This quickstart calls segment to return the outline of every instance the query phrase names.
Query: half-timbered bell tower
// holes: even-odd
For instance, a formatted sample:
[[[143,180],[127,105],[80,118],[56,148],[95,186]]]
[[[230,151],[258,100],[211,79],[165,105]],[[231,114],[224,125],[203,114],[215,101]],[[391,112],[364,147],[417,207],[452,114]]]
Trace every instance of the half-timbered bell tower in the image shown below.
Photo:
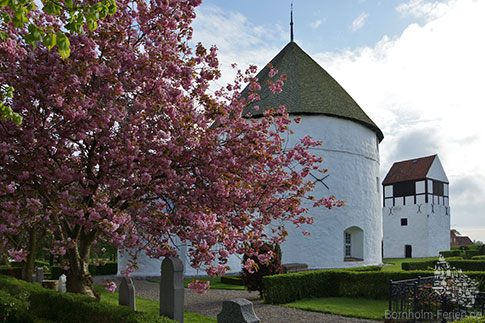
[[[384,258],[423,257],[437,256],[440,251],[449,249],[450,216],[449,195],[449,182],[437,155],[433,155],[394,163],[383,181],[383,254]]]

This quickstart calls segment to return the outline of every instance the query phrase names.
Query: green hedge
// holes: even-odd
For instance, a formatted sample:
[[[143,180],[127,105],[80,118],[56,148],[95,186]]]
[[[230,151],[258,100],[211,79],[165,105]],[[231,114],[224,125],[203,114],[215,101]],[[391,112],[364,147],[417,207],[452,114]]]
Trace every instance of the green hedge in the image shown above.
[[[221,283],[227,284],[238,285],[243,286],[244,284],[243,280],[242,280],[241,276],[222,276],[221,279]]]
[[[440,253],[443,257],[447,258],[448,257],[461,256],[461,251],[459,250],[449,250],[447,251],[441,251]]]
[[[380,271],[382,270],[382,266],[374,265],[376,266],[371,266],[355,267],[344,269],[341,270],[353,271],[360,272],[376,271]]]
[[[22,268],[20,267],[6,267],[2,266],[0,269],[0,275],[8,275],[19,279],[21,278]]]
[[[306,298],[331,297],[359,297],[381,299],[387,299],[389,291],[389,280],[395,280],[393,281],[417,278],[418,276],[425,277],[434,275],[434,271],[381,272],[355,272],[343,270],[321,270],[317,271],[310,271],[279,275],[268,276],[263,278],[264,288],[264,302],[274,304],[287,303]],[[480,283],[479,290],[485,290],[485,272],[470,272],[466,274],[471,278],[476,280]]]
[[[477,256],[473,256],[472,259],[473,260],[485,260],[485,255],[481,255]]]
[[[102,265],[96,266],[92,263],[89,264],[89,270],[91,274],[91,275],[95,276],[102,275],[116,275],[117,273],[117,262],[108,262],[104,265]],[[51,279],[57,279],[63,274],[68,274],[63,269],[58,266],[52,266],[51,269]]]
[[[38,284],[32,284],[17,280],[11,277],[5,276],[0,276],[0,319],[6,316],[6,321],[14,323],[49,322],[78,323],[78,322],[105,323],[117,322],[124,323],[173,323],[174,321],[164,317],[153,316],[147,313],[137,312],[133,311],[125,306],[117,306],[104,303],[100,303],[91,298],[84,295],[68,293],[61,293],[43,288]]]
[[[450,261],[448,257],[447,261],[450,265],[450,266],[454,267],[463,271],[485,271],[485,260],[451,260]],[[406,271],[415,270],[428,270],[435,267],[437,260],[429,260],[427,261],[405,262],[401,264],[402,269]]]

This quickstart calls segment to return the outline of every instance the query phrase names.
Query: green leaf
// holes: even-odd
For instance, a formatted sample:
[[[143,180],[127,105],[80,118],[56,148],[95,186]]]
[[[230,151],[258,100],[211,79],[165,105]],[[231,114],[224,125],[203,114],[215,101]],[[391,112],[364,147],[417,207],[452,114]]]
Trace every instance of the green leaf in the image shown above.
[[[57,41],[56,34],[52,33],[48,33],[44,35],[43,42],[44,44],[49,50],[56,45]]]
[[[6,95],[7,97],[12,98],[13,96],[14,88],[11,86],[9,86],[6,91],[7,92]]]
[[[9,1],[10,0],[0,0],[0,7],[4,7],[8,5]]]
[[[12,19],[11,19],[10,15],[4,12],[3,14],[2,12],[2,17],[4,21],[6,24],[10,23]]]
[[[58,51],[62,58],[65,59],[69,57],[70,55],[70,44],[69,40],[65,34],[60,31],[58,31],[57,34],[57,41]]]
[[[14,112],[13,115],[13,120],[15,124],[20,125],[21,125],[23,118],[22,116],[17,113]]]
[[[65,5],[69,10],[73,9],[73,1],[71,0],[65,0]]]
[[[114,1],[108,8],[110,16],[111,14],[112,16],[115,12],[116,14],[117,8],[116,4]]]
[[[25,10],[22,6],[19,10],[16,11],[14,17],[12,21],[15,27],[20,28],[21,28],[25,25],[23,24],[28,21],[26,17],[25,16]]]
[[[88,19],[90,20],[87,20],[87,24],[88,28],[92,31],[96,30],[97,26],[97,24],[96,20],[92,19]]]

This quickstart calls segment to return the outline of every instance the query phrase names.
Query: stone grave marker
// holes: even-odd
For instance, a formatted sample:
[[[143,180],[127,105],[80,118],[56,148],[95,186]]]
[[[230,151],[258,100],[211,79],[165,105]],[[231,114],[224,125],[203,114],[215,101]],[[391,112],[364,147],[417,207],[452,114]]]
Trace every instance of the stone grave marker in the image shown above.
[[[36,271],[35,282],[42,284],[42,283],[44,279],[44,271],[43,267],[36,267]]]
[[[160,314],[168,317],[181,323],[183,323],[184,317],[184,295],[183,272],[183,262],[177,257],[166,257],[163,261],[161,267],[160,298]]]
[[[224,301],[222,310],[217,316],[217,323],[260,323],[259,318],[255,315],[252,302],[248,300],[242,298],[239,298],[228,301]]]
[[[132,310],[136,310],[135,291],[135,287],[131,278],[122,277],[119,287],[119,305],[124,305],[129,306]]]
[[[67,291],[66,286],[66,276],[67,275],[63,274],[59,277],[58,282],[58,291],[61,293],[65,293]]]

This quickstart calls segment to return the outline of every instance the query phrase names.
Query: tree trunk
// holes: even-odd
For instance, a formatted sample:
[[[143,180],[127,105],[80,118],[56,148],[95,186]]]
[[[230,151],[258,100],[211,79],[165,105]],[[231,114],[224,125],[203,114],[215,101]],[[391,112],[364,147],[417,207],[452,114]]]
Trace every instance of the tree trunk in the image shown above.
[[[68,292],[83,294],[94,298],[99,301],[100,299],[100,293],[95,289],[92,277],[89,271],[90,251],[93,239],[85,239],[89,241],[82,241],[77,243],[73,249],[67,249],[67,255],[69,259],[69,269],[67,273],[67,278],[66,287]]]
[[[1,265],[10,266],[10,264],[7,252],[3,252],[2,250],[1,255],[0,263]]]
[[[26,257],[22,263],[22,266],[21,279],[28,282],[32,282],[32,276],[34,272],[34,268],[36,255],[37,245],[37,240],[36,231],[32,228],[29,233],[29,244],[28,249],[29,247],[28,253]]]

